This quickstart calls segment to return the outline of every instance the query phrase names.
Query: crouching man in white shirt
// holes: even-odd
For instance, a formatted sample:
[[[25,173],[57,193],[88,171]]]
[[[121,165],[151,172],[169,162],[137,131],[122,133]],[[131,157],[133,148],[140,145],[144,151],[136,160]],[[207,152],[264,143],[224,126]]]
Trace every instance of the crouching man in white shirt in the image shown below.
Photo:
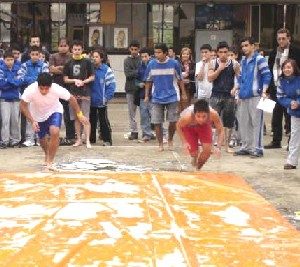
[[[48,73],[41,73],[38,77],[37,81],[26,88],[21,98],[20,108],[22,112],[31,123],[34,131],[37,132],[39,137],[41,146],[45,153],[45,162],[47,170],[55,170],[53,163],[59,144],[59,131],[61,126],[63,109],[62,105],[58,99],[69,101],[70,105],[75,111],[80,122],[84,125],[88,123],[88,119],[84,117],[77,102],[76,98],[69,93],[68,90],[55,83],[52,83],[52,76]],[[49,135],[49,138],[46,136]]]

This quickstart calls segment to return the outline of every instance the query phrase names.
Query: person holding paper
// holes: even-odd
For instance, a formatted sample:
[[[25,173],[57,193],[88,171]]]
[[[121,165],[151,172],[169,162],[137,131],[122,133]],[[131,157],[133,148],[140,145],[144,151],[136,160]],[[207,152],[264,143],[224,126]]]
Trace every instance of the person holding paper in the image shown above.
[[[237,156],[249,155],[253,158],[263,157],[263,110],[256,109],[261,97],[265,98],[267,97],[266,93],[271,80],[271,74],[266,59],[256,52],[253,38],[247,37],[242,40],[241,44],[242,50],[245,56],[241,61],[241,72],[238,78],[237,87],[239,88],[240,112],[239,124],[240,128],[242,145],[240,149],[233,154]]]
[[[279,104],[286,108],[288,113],[291,117],[291,135],[289,143],[289,151],[287,159],[287,163],[284,165],[284,169],[288,170],[291,169],[296,169],[300,152],[300,88],[300,73],[299,69],[295,60],[289,59],[283,63],[282,68],[283,75],[279,79],[277,91],[277,97]]]

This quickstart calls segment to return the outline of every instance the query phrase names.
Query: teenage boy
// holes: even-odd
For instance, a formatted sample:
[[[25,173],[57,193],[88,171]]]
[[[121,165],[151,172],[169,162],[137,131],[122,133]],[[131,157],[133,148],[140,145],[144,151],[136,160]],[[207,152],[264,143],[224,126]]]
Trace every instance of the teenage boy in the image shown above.
[[[155,59],[148,64],[145,75],[146,80],[145,91],[145,103],[149,102],[149,92],[152,87],[152,104],[153,102],[151,121],[155,126],[156,135],[159,145],[159,151],[164,151],[163,142],[163,131],[162,126],[165,116],[165,111],[167,111],[167,121],[169,122],[168,133],[168,146],[171,151],[173,148],[173,139],[176,128],[176,123],[178,119],[178,103],[180,99],[180,94],[179,90],[180,88],[182,97],[186,102],[187,98],[182,78],[181,67],[178,61],[168,58],[168,49],[165,43],[160,43],[155,46]]]
[[[53,76],[53,81],[63,87],[64,87],[63,74],[64,65],[70,60],[71,56],[69,49],[70,49],[68,41],[66,38],[62,38],[59,40],[58,47],[58,53],[53,54],[50,56],[49,63],[50,67],[49,68],[50,72]],[[73,140],[75,140],[75,134],[74,121],[70,119],[69,104],[67,101],[61,100],[64,109],[63,116],[65,126],[66,134],[66,138],[61,140],[60,145],[71,145],[73,144]]]
[[[20,92],[20,83],[17,79],[17,74],[20,68],[20,64],[15,63],[14,55],[11,50],[7,50],[4,54],[4,62],[0,69],[0,87],[1,113],[0,111],[2,123],[1,132],[2,141],[0,145],[0,148],[7,148],[8,146],[13,147],[18,145],[20,141],[20,114],[19,110]]]
[[[241,71],[238,82],[240,105],[240,110],[239,123],[241,136],[242,146],[239,150],[235,152],[235,155],[249,155],[253,158],[262,157],[263,155],[263,110],[256,109],[261,97],[266,98],[266,93],[271,80],[271,74],[266,59],[256,52],[253,38],[247,37],[241,41],[242,50],[245,56],[241,62]]]
[[[212,153],[213,146],[212,143],[212,125],[216,128],[218,135],[218,139],[216,149],[215,147],[214,152],[219,158],[221,151],[221,147],[224,137],[224,129],[222,125],[221,119],[216,111],[210,108],[208,103],[205,99],[201,99],[194,104],[183,111],[180,118],[177,123],[177,131],[183,143],[185,149],[187,149],[192,159],[191,164],[200,170]],[[199,141],[201,142],[202,150],[203,151],[199,152]]]
[[[26,88],[22,96],[20,107],[22,112],[30,122],[35,132],[37,131],[41,146],[45,154],[45,165],[48,170],[55,170],[55,166],[53,166],[53,161],[59,145],[59,134],[62,118],[63,107],[59,101],[59,99],[63,99],[69,101],[70,105],[74,110],[79,121],[83,124],[89,124],[88,119],[84,117],[75,97],[70,94],[66,89],[52,82],[52,76],[48,73],[43,73],[38,76],[37,81]],[[49,135],[49,140],[47,136],[47,135]]]
[[[91,90],[91,104],[90,115],[91,131],[91,135],[90,139],[91,143],[96,143],[97,118],[99,120],[101,136],[103,141],[103,146],[112,146],[112,137],[110,124],[107,113],[107,106],[108,102],[113,98],[116,87],[116,83],[115,79],[114,74],[110,67],[103,62],[105,59],[105,53],[99,50],[95,50],[92,54],[93,61],[95,68],[95,79],[92,83]]]
[[[130,54],[124,61],[124,71],[126,78],[125,88],[126,96],[128,107],[129,120],[130,126],[130,134],[128,138],[130,140],[138,140],[138,131],[136,119],[136,112],[137,106],[135,102],[136,90],[136,86],[135,82],[138,74],[138,69],[140,62],[139,52],[140,48],[140,43],[134,39],[130,44],[129,48]]]
[[[20,69],[18,72],[18,78],[22,84],[21,92],[22,94],[22,89],[28,86],[36,81],[39,74],[45,72],[49,72],[48,64],[45,63],[40,60],[40,48],[36,46],[31,46],[29,52],[30,59],[24,63],[23,62]],[[25,137],[25,141],[20,146],[29,147],[35,145],[36,138],[31,126],[29,122],[24,119],[21,123],[21,137],[22,141]]]
[[[239,64],[235,61],[231,60],[228,55],[229,49],[227,42],[220,42],[217,47],[218,58],[212,61],[209,68],[208,76],[208,80],[212,82],[212,95],[210,101],[211,106],[222,116],[222,121],[225,128],[225,146],[226,152],[234,152],[229,148],[229,144],[231,137],[231,133],[234,126],[235,116],[235,100],[232,95],[232,91],[235,86],[235,78],[239,73]]]
[[[204,44],[200,49],[201,56],[201,60],[197,63],[196,64],[195,78],[197,87],[197,98],[200,99],[204,99],[209,100],[211,96],[212,88],[212,84],[208,79],[208,74],[209,66],[211,59],[211,53],[212,47],[208,44]]]
[[[33,47],[37,47],[41,49],[41,46],[40,37],[36,35],[32,35],[30,38],[29,47],[25,49],[25,50],[21,57],[21,62],[23,63],[29,60],[30,60],[31,56],[30,58],[30,48]]]
[[[150,101],[146,102],[144,101],[145,97],[145,74],[148,64],[149,63],[151,59],[150,54],[151,56],[149,49],[143,47],[140,51],[141,60],[142,60],[141,64],[138,69],[138,77],[136,81],[136,84],[138,88],[138,92],[140,100],[140,124],[142,131],[142,141],[145,142],[150,141],[148,140],[154,139],[154,135],[152,134],[151,123],[151,109],[152,105]],[[149,94],[149,98],[151,99],[151,91]]]
[[[11,49],[12,53],[14,57],[14,64],[19,66],[20,68],[21,66],[21,51],[18,45],[16,44],[12,44]]]
[[[63,76],[64,81],[68,86],[69,92],[77,98],[80,107],[85,117],[89,118],[90,108],[90,85],[93,80],[94,82],[94,69],[93,65],[90,60],[84,57],[83,52],[83,43],[77,40],[73,42],[72,49],[72,58],[65,64],[63,73],[64,77]],[[75,121],[76,141],[73,146],[76,147],[82,145],[81,130],[81,124],[78,118],[75,114],[73,109],[70,107],[70,119]],[[86,123],[88,124],[84,124],[84,133],[86,140],[86,147],[91,149],[90,138],[90,123]]]

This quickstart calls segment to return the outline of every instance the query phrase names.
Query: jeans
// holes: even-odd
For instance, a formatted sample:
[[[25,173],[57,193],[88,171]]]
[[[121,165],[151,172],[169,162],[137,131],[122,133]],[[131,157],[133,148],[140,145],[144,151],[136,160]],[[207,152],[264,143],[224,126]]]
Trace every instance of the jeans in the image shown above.
[[[146,136],[150,137],[152,136],[151,123],[151,113],[152,105],[150,102],[146,103],[145,103],[143,99],[141,99],[140,104],[140,123],[142,131],[142,135],[143,137]]]

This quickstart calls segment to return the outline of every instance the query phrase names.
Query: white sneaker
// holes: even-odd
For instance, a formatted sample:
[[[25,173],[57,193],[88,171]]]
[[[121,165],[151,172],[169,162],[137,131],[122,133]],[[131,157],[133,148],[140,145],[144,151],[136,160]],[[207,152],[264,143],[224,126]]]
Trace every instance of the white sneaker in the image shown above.
[[[31,147],[35,145],[35,143],[30,140],[28,140],[24,142],[21,144],[25,147]]]

